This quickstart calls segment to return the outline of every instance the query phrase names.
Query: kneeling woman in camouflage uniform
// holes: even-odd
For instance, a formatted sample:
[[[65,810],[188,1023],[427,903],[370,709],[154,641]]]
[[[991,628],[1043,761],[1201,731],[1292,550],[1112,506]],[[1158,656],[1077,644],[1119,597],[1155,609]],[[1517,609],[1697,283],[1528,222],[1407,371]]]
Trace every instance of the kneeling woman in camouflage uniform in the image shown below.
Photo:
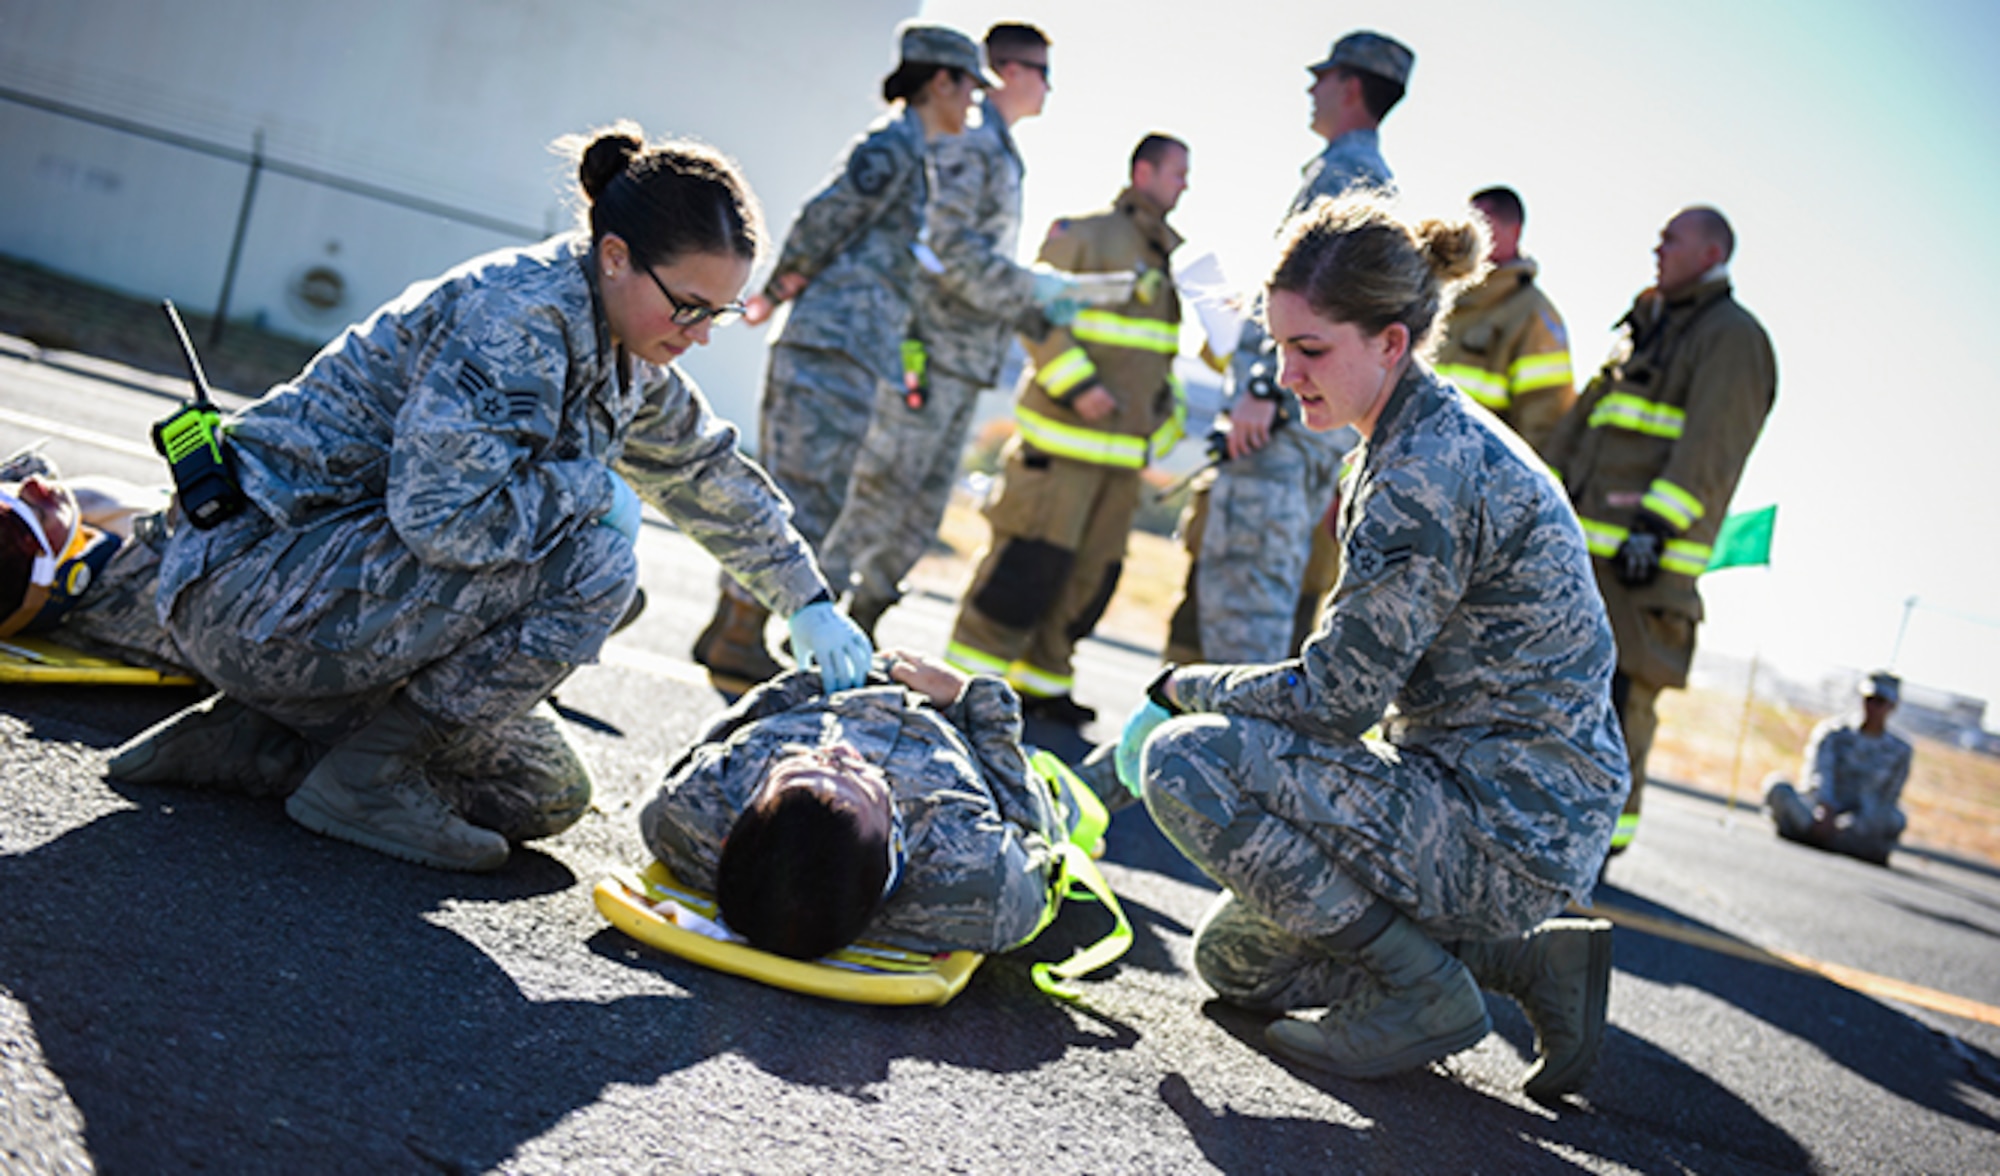
[[[577,665],[591,661],[634,597],[640,499],[652,502],[793,625],[794,647],[820,663],[830,689],[858,684],[872,652],[864,636],[835,611],[809,549],[788,523],[788,506],[673,361],[734,313],[764,235],[754,196],[728,159],[692,143],[646,144],[635,126],[573,141],[589,229],[481,257],[410,289],[325,348],[298,379],[275,389],[231,421],[228,441],[249,507],[212,530],[178,529],[161,558],[158,609],[187,661],[231,700],[182,714],[120,753],[112,772],[130,779],[228,781],[227,750],[258,741],[244,726],[275,724],[326,749],[286,802],[289,815],[312,830],[441,869],[497,869],[514,841],[560,832],[585,810],[590,781],[573,754],[542,741],[516,750],[562,757],[567,771],[515,771],[501,758],[482,785],[442,799],[432,769],[465,742],[519,721]],[[236,757],[238,773],[254,777],[254,757]]]
[[[1538,1098],[1576,1089],[1595,1061],[1609,970],[1609,926],[1599,921],[1545,921],[1591,889],[1628,786],[1617,725],[1606,700],[1614,646],[1579,527],[1559,487],[1521,441],[1416,360],[1449,286],[1473,272],[1484,245],[1470,223],[1402,224],[1369,197],[1318,203],[1293,220],[1267,291],[1269,327],[1281,350],[1281,382],[1298,395],[1307,427],[1322,432],[1353,424],[1365,438],[1344,479],[1339,531],[1346,568],[1300,658],[1271,665],[1167,667],[1127,726],[1118,753],[1120,773],[1175,844],[1226,890],[1196,933],[1197,970],[1227,1001],[1270,1012],[1326,1007],[1318,1021],[1279,1019],[1265,1034],[1275,1051],[1345,1076],[1367,1078],[1409,1070],[1476,1044],[1490,1029],[1479,983],[1519,998],[1537,1028],[1540,1059],[1527,1087]]]

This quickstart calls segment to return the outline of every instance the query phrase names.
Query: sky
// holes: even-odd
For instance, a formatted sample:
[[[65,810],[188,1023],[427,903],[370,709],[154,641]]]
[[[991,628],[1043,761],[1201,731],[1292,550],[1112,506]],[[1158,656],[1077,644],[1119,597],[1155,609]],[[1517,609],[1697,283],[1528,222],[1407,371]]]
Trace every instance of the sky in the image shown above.
[[[1735,294],[1769,330],[1779,359],[1779,397],[1731,507],[1780,506],[1771,568],[1725,570],[1705,579],[1702,649],[1751,658],[1798,679],[1890,665],[1915,684],[2000,701],[2000,393],[1986,336],[2000,332],[2000,236],[1990,209],[2000,166],[2000,3],[1686,0],[1676,5],[1570,2],[1337,4],[1250,0],[1222,4],[927,0],[921,15],[979,36],[996,20],[1027,20],[1050,34],[1053,90],[1045,115],[1015,128],[1027,164],[1023,248],[1031,253],[1051,218],[1104,206],[1120,187],[1131,147],[1148,130],[1167,130],[1191,144],[1192,183],[1173,219],[1192,254],[1215,252],[1233,284],[1254,288],[1268,269],[1276,224],[1320,142],[1309,130],[1308,70],[1343,32],[1367,27],[1402,39],[1417,54],[1407,96],[1382,125],[1382,145],[1409,215],[1456,214],[1472,190],[1502,182],[1521,192],[1529,213],[1522,247],[1542,264],[1541,283],[1568,320],[1579,383],[1604,361],[1615,321],[1652,277],[1651,247],[1673,211],[1692,202],[1720,207],[1736,229]]]

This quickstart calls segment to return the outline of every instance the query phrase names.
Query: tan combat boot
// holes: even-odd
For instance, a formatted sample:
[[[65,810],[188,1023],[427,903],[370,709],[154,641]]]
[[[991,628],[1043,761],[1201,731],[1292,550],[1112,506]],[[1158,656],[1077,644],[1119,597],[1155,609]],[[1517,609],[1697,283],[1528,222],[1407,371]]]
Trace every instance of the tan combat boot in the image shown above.
[[[1478,987],[1466,967],[1399,912],[1379,935],[1351,952],[1360,966],[1373,978],[1375,990],[1352,1002],[1331,1008],[1316,1022],[1285,1018],[1266,1027],[1266,1041],[1281,1055],[1350,1079],[1371,1079],[1406,1072],[1474,1046],[1490,1032],[1490,1021]]]
[[[783,667],[772,657],[765,644],[764,631],[770,613],[758,604],[742,601],[724,591],[718,601],[716,613],[697,639],[693,649],[694,660],[709,670],[712,679],[719,688],[740,693],[783,672]]]
[[[426,776],[423,762],[446,741],[435,723],[399,695],[364,726],[328,751],[286,802],[287,815],[308,829],[398,858],[439,869],[478,872],[496,870],[508,861],[509,844],[501,834],[469,824],[443,801]]]
[[[106,774],[111,781],[171,785],[238,793],[251,796],[286,796],[297,788],[312,766],[318,751],[309,741],[281,723],[219,693],[171,717],[126,742],[110,759]]]
[[[1603,919],[1551,919],[1518,939],[1457,944],[1456,953],[1483,987],[1510,997],[1519,1004],[1535,1031],[1537,1060],[1527,1075],[1524,1092],[1542,1103],[1581,1088],[1594,1068],[1604,1034],[1612,956],[1612,925]]]

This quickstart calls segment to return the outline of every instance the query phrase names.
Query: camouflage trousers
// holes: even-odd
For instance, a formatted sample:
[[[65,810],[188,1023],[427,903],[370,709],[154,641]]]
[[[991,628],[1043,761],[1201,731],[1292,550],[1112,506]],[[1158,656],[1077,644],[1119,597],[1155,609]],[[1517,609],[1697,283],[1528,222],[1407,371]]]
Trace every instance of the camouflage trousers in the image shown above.
[[[1381,899],[1440,941],[1505,939],[1520,935],[1562,909],[1568,898],[1561,888],[1521,870],[1487,848],[1446,767],[1430,757],[1372,741],[1322,742],[1266,720],[1199,713],[1162,724],[1147,743],[1143,755],[1144,799],[1156,823],[1179,850],[1227,891],[1196,933],[1195,961],[1203,980],[1231,1002],[1269,1010],[1335,1005],[1354,993],[1362,981],[1347,954],[1321,946]]]
[[[877,405],[900,399],[901,386],[878,378],[869,368],[840,352],[781,343],[771,346],[765,389],[759,412],[759,462],[793,506],[792,523],[817,553],[842,510],[854,466]],[[753,597],[725,573],[721,578],[723,589],[744,602]],[[830,579],[837,593],[841,584]]]
[[[856,598],[891,603],[901,596],[900,584],[937,534],[958,474],[967,432],[982,386],[933,368],[929,378],[929,397],[921,408],[911,409],[900,390],[886,385],[880,391],[847,488],[845,502],[819,549],[822,572],[838,593],[853,581]]]
[[[1191,499],[1181,530],[1193,562],[1184,596],[1195,605],[1200,660],[1215,663],[1271,663],[1291,656],[1295,621],[1316,530],[1334,494],[1341,455],[1326,439],[1294,425],[1280,430],[1262,450],[1219,466],[1212,481]]]
[[[517,840],[557,831],[577,819],[588,804],[591,782],[557,715],[541,703],[577,663],[548,656],[566,643],[579,660],[593,656],[629,603],[638,578],[631,544],[609,527],[587,526],[560,542],[544,559],[451,576],[422,596],[388,600],[354,586],[350,569],[332,568],[309,580],[298,575],[318,532],[369,525],[341,522],[303,532],[281,530],[253,510],[227,522],[234,556],[214,565],[172,602],[165,628],[191,668],[223,692],[324,747],[354,732],[400,692],[447,736],[432,762],[434,785],[466,818]],[[275,615],[285,620],[266,633]]]

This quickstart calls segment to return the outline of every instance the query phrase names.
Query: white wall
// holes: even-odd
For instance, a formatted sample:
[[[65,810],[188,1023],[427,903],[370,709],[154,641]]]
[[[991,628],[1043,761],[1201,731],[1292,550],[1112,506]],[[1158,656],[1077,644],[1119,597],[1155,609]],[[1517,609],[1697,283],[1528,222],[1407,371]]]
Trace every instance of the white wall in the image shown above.
[[[916,12],[917,0],[696,4],[649,0],[0,0],[0,87],[248,153],[260,130],[266,157],[545,232],[571,224],[569,169],[546,149],[554,138],[628,116],[656,135],[693,135],[737,157],[764,202],[775,238],[851,137],[879,112],[878,83],[894,62],[893,25]],[[214,310],[249,169],[242,165],[0,99],[0,252],[143,297],[169,296],[192,310]],[[265,172],[261,176],[229,313],[305,339],[325,339],[402,288],[468,257],[524,239]],[[762,378],[763,338],[738,326],[686,364],[726,414],[749,424]],[[304,270],[324,263],[346,280],[343,304],[317,315],[287,292]]]

